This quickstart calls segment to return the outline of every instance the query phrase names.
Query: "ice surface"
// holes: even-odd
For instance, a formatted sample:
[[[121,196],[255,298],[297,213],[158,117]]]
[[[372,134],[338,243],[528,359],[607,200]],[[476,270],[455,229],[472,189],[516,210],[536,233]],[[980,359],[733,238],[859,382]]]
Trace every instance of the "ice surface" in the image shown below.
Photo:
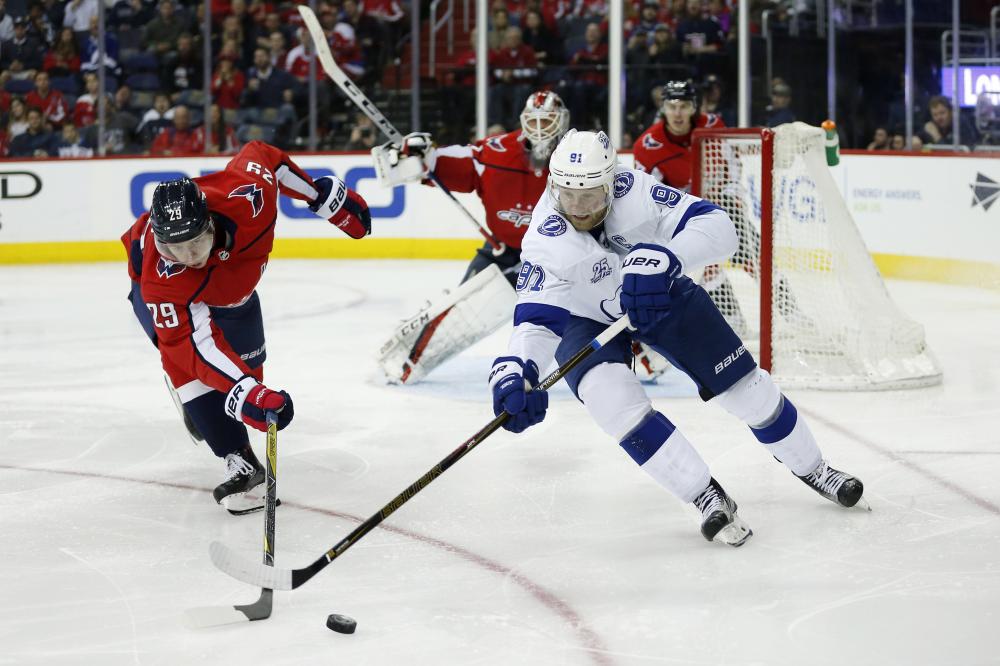
[[[1000,293],[937,285],[892,282],[889,288],[905,311],[923,323],[946,374],[942,387],[882,393],[788,392],[811,424],[830,463],[862,477],[873,512],[843,510],[815,495],[764,452],[743,425],[695,397],[690,383],[676,375],[651,390],[656,406],[685,431],[739,505],[756,536],[741,550],[703,541],[695,512],[652,483],[592,422],[563,385],[555,390],[548,420],[522,435],[495,434],[299,591],[276,593],[274,614],[267,621],[192,631],[182,621],[187,608],[250,603],[259,592],[221,574],[208,561],[208,543],[219,538],[250,557],[260,557],[262,516],[231,517],[210,499],[224,467],[205,447],[193,447],[163,386],[157,355],[133,320],[124,265],[0,267],[0,559],[6,572],[0,585],[0,664],[480,664],[972,665],[1000,663],[992,639],[1000,618],[1000,440]],[[267,382],[294,395],[296,419],[279,437],[276,562],[286,568],[308,564],[491,419],[486,373],[505,345],[507,330],[490,337],[413,388],[377,382],[374,355],[394,323],[461,277],[462,262],[274,261],[260,287],[268,337]],[[331,612],[350,614],[360,623],[352,637],[330,632],[324,622]]]

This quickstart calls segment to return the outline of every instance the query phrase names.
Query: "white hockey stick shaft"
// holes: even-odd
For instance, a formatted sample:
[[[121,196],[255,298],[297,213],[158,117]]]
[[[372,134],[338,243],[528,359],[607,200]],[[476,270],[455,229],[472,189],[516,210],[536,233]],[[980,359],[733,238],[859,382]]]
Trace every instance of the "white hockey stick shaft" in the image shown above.
[[[306,5],[299,5],[298,10],[309,33],[321,65],[328,76],[392,142],[398,145],[402,143],[403,136],[398,130],[367,97],[336,63],[333,57],[321,26],[312,9]],[[495,254],[501,254],[505,248],[504,244],[497,241],[488,228],[468,211],[454,195],[437,177],[434,173],[430,172],[428,176],[451,200],[462,212],[467,220],[471,222],[483,236],[493,249]]]

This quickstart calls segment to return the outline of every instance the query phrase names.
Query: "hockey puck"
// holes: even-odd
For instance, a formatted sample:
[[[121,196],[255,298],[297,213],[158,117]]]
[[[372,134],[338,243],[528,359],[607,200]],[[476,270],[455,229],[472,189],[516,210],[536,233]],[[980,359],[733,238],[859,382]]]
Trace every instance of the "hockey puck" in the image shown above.
[[[330,614],[327,619],[326,626],[330,629],[336,632],[346,634],[351,634],[355,632],[357,622],[352,618],[348,616],[340,614]]]

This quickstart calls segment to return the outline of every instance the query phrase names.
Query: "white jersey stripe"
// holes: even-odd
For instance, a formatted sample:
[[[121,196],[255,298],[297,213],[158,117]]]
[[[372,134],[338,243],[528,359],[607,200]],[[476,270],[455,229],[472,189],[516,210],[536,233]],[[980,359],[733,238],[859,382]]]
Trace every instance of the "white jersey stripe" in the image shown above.
[[[193,331],[192,340],[196,349],[206,364],[235,381],[239,380],[245,373],[227,356],[218,348],[212,335],[210,307],[203,303],[199,302],[191,305],[189,309],[191,314]]]
[[[276,174],[282,186],[295,191],[307,197],[310,201],[315,199],[318,195],[318,191],[310,184],[293,171],[286,165],[283,164],[276,169]]]

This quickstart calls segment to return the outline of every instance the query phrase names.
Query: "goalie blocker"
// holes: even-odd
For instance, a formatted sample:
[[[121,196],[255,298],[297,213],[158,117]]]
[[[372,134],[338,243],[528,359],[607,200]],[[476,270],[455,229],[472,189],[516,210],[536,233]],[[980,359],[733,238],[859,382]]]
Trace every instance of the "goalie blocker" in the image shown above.
[[[416,314],[397,325],[391,338],[381,346],[378,362],[389,383],[415,383],[433,369],[463,350],[509,323],[517,300],[516,293],[497,265],[490,264],[476,275]]]

